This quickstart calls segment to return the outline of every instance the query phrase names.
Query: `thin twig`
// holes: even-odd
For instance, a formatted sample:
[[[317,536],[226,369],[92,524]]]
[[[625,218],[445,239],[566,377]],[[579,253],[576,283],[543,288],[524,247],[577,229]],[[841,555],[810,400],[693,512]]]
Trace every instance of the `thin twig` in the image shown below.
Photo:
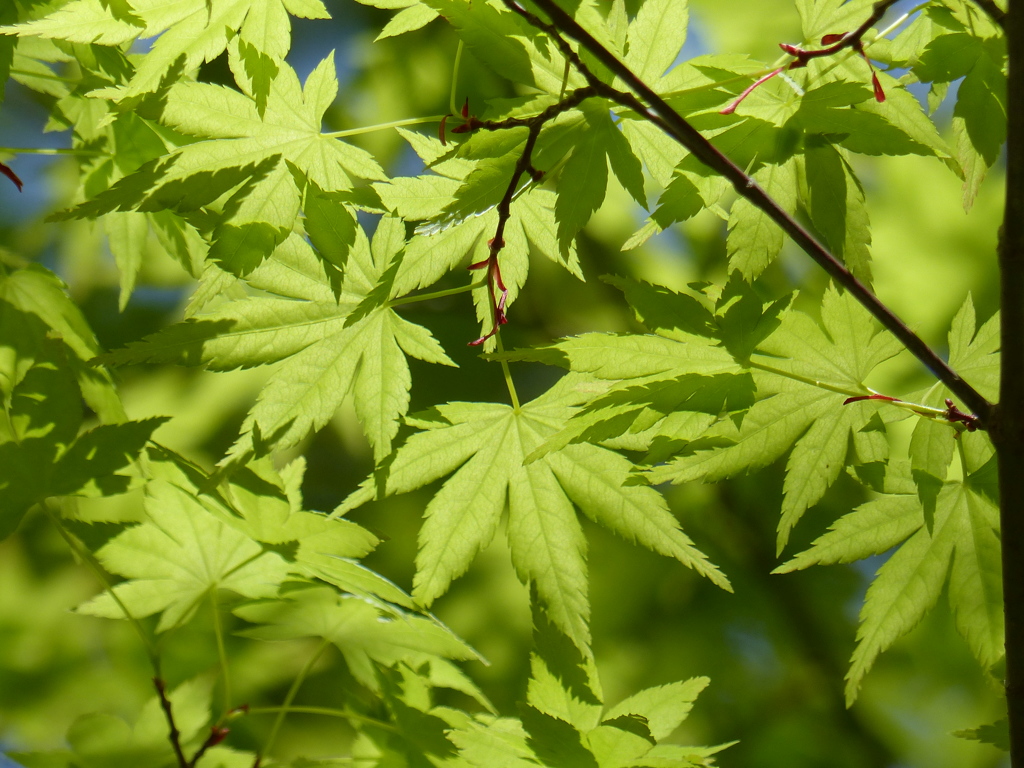
[[[485,335],[471,342],[471,346],[479,345],[498,333],[501,325],[508,323],[505,313],[508,291],[502,279],[498,257],[500,252],[505,245],[504,232],[511,215],[511,205],[517,193],[523,173],[528,174],[537,182],[544,174],[532,165],[532,156],[537,140],[544,125],[561,114],[577,106],[586,99],[597,95],[597,90],[590,86],[573,90],[563,99],[530,118],[510,118],[499,121],[485,121],[472,116],[467,116],[464,123],[451,132],[458,133],[481,129],[493,131],[527,127],[528,133],[523,150],[514,167],[508,187],[497,206],[498,220],[494,236],[489,242],[488,258],[469,266],[470,270],[487,269],[487,280],[492,316],[492,328]]]
[[[537,28],[548,33],[598,94],[634,111],[640,116],[659,127],[710,168],[730,181],[738,194],[767,214],[834,280],[852,295],[977,416],[979,428],[986,428],[991,418],[992,405],[958,374],[869,290],[832,254],[762,189],[753,179],[713,145],[613,54],[584,29],[552,0],[534,0],[534,4],[544,10],[553,23],[547,23],[512,0],[503,0],[504,4]],[[574,39],[629,87],[633,93],[621,92],[598,79],[580,60],[561,34]],[[876,21],[896,0],[886,0],[875,4],[870,23]],[[847,44],[853,45],[855,31],[831,48],[839,50]]]
[[[154,677],[153,682],[158,694],[161,706],[165,714],[169,727],[169,738],[180,768],[191,768],[183,752],[180,740],[180,733],[176,725],[172,709],[171,703],[166,693],[166,683],[159,677]]]

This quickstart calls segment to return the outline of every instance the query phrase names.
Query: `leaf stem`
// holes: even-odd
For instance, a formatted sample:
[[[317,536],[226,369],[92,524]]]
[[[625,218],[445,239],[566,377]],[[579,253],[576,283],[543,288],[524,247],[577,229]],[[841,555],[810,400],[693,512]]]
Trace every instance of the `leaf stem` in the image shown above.
[[[220,607],[216,587],[210,589],[210,600],[213,616],[213,622],[222,679],[223,695],[223,713],[221,719],[232,709],[232,696],[231,681],[224,639]]]
[[[269,754],[285,717],[289,711],[293,711],[291,705],[299,689],[311,671],[315,664],[331,644],[329,640],[323,639],[317,650],[313,653],[299,672],[292,684],[278,712],[263,748],[262,754]]]
[[[959,375],[865,286],[826,248],[805,228],[761,188],[754,179],[729,159],[614,55],[583,28],[553,0],[534,0],[534,5],[542,9],[552,21],[548,24],[513,0],[502,0],[505,5],[528,21],[531,25],[548,33],[586,79],[591,88],[600,95],[632,109],[686,148],[704,164],[730,181],[738,194],[764,212],[837,283],[849,292],[921,362],[974,412],[981,428],[987,428],[992,418],[992,404]],[[632,93],[619,91],[600,80],[584,64],[561,34],[573,38],[626,84]],[[896,0],[882,0],[875,3],[871,16],[857,29],[845,36],[843,42],[856,41]]]
[[[455,115],[460,114],[460,108],[456,102],[461,60],[464,48],[464,42],[460,39],[458,43],[453,68],[452,80],[450,94],[450,114]]]
[[[385,306],[391,308],[445,297],[469,292],[485,285],[486,281],[477,281],[464,286],[422,294],[393,299],[386,302]]]
[[[301,714],[310,714],[341,718],[362,723],[393,732],[398,732],[397,728],[389,723],[357,713],[350,710],[315,706],[296,705],[287,707],[287,712]],[[249,707],[248,714],[267,714],[280,713],[286,708],[280,707]]]
[[[85,156],[89,157],[102,156],[104,153],[92,150],[85,150],[69,148],[43,148],[21,147],[0,147],[0,154],[11,155],[27,154],[52,156],[57,155]]]
[[[506,385],[508,389],[513,409],[518,412],[521,407],[511,374],[508,362],[503,358],[499,360],[502,369]],[[504,352],[500,332],[495,334],[496,346],[496,350],[499,354]]]
[[[406,119],[345,130],[321,134],[322,137],[331,138],[340,138],[358,135],[412,125],[431,123],[438,123],[446,116],[442,115],[436,115],[424,117]]]
[[[822,389],[851,397],[859,397],[865,394],[865,390],[853,390],[830,384],[801,375],[790,372],[750,360],[747,364],[752,368],[810,385]]]

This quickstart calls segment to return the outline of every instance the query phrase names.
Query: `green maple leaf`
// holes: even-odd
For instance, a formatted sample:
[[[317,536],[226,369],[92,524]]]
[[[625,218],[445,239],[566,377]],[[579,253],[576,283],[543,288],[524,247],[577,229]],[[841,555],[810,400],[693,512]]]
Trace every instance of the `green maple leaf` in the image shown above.
[[[335,590],[324,587],[305,587],[287,592],[283,599],[249,604],[234,609],[237,616],[260,626],[243,631],[246,636],[269,640],[278,640],[305,637],[319,637],[338,646],[355,678],[370,688],[377,689],[374,662],[388,666],[404,659],[414,663],[436,656],[461,660],[479,659],[479,655],[434,619],[393,610],[385,611],[361,599],[337,594]]]
[[[842,258],[852,273],[865,284],[870,286],[871,276],[869,247],[871,236],[864,192],[846,158],[829,143],[807,149],[804,155],[805,178],[807,187],[806,206],[812,221],[833,253]]]
[[[585,119],[585,127],[580,135],[574,137],[574,150],[561,171],[559,183],[561,191],[555,203],[555,217],[558,223],[558,238],[561,249],[566,252],[570,242],[604,201],[607,187],[609,165],[627,190],[641,205],[646,206],[642,167],[628,142],[610,118],[607,106],[586,102],[581,109]]]
[[[672,460],[645,473],[651,482],[716,481],[772,462],[794,446],[787,462],[783,504],[778,541],[779,552],[786,544],[790,530],[808,508],[817,502],[839,474],[847,458],[850,437],[858,450],[874,455],[885,447],[877,445],[879,436],[870,424],[879,404],[865,401],[843,405],[845,397],[871,393],[863,384],[875,366],[899,353],[902,348],[891,335],[885,334],[852,297],[830,288],[825,294],[821,309],[822,326],[801,312],[790,310],[782,318],[781,325],[760,343],[749,364],[757,389],[757,402],[737,421],[723,419],[698,439],[688,442]]]
[[[738,198],[733,204],[729,214],[727,246],[730,266],[739,272],[748,281],[755,279],[777,257],[784,243],[784,236],[781,228],[762,211],[744,198]],[[793,214],[797,207],[797,170],[795,161],[778,165],[766,165],[753,174],[754,179],[786,211]]]
[[[526,359],[557,364],[613,383],[592,392],[589,403],[527,458],[534,459],[548,451],[581,441],[605,442],[636,450],[650,449],[649,464],[669,460],[642,473],[652,483],[720,480],[771,463],[793,447],[788,463],[778,544],[782,550],[793,526],[837,478],[847,459],[852,438],[855,462],[877,461],[887,455],[887,443],[876,416],[878,401],[843,404],[847,397],[870,394],[863,382],[878,364],[900,352],[902,347],[879,327],[853,298],[830,288],[822,301],[822,326],[800,311],[785,310],[788,298],[765,307],[751,287],[735,277],[711,306],[696,298],[652,286],[617,279],[642,322],[657,333],[646,335],[583,334],[549,346],[504,355],[505,359]]]
[[[102,593],[78,608],[81,613],[112,618],[124,618],[124,607],[134,619],[161,613],[157,631],[161,632],[188,622],[199,606],[214,590],[225,589],[250,598],[274,596],[280,583],[290,573],[290,566],[280,555],[263,549],[260,545],[213,514],[190,492],[163,480],[152,480],[147,485],[145,506],[147,521],[124,531],[101,548],[96,555],[106,569],[130,579],[113,587],[113,593]]]
[[[877,101],[867,83],[838,79],[814,87],[799,99],[799,108],[786,125],[811,134],[823,135],[856,153],[872,155],[898,155],[909,154],[934,155],[944,158],[950,157],[949,149],[932,122],[924,113],[917,99],[896,81],[883,73],[875,73],[887,95],[884,102]]]
[[[997,504],[973,487],[971,474],[965,482],[944,483],[937,497],[932,525],[927,526],[925,512],[906,466],[890,467],[903,493],[882,495],[841,518],[807,550],[776,570],[786,572],[816,564],[849,562],[882,553],[897,545],[901,545],[880,569],[868,592],[861,614],[858,642],[847,677],[846,697],[852,704],[862,681],[877,657],[916,625],[933,608],[948,577],[950,603],[958,631],[964,636],[977,660],[989,668],[1003,655],[1003,627],[1000,547]]]
[[[464,573],[477,553],[492,541],[507,501],[509,511],[508,538],[514,564],[521,580],[533,582],[554,623],[583,648],[589,643],[585,541],[573,507],[574,503],[589,517],[625,537],[678,560],[727,589],[728,582],[691,543],[668,510],[662,497],[650,488],[623,485],[631,464],[616,453],[591,445],[570,445],[533,463],[525,463],[526,458],[565,422],[580,394],[574,389],[579,380],[569,377],[543,396],[518,409],[491,403],[452,403],[433,409],[428,417],[411,422],[423,430],[408,439],[377,477],[371,477],[335,511],[341,514],[377,497],[406,492],[451,474],[425,511],[413,595],[426,606],[446,591],[451,581]]]
[[[420,29],[438,16],[438,12],[417,0],[357,0],[363,4],[387,10],[395,10],[399,11],[384,27],[375,39],[375,42],[389,37],[393,37]]]
[[[873,0],[813,0],[797,0],[796,5],[801,18],[805,40],[813,42],[816,48],[822,35],[844,33],[855,29],[870,16],[873,6]]]
[[[978,728],[959,730],[952,733],[958,737],[992,745],[1006,752],[1010,752],[1009,718],[1004,718],[992,724],[980,726]]]
[[[551,345],[504,354],[505,359],[547,362],[591,375],[606,383],[592,388],[590,401],[555,435],[548,439],[529,459],[568,444],[585,441],[634,450],[645,450],[666,434],[677,440],[697,440],[724,414],[747,410],[753,402],[753,380],[744,363],[752,347],[771,332],[788,298],[765,307],[758,296],[744,282],[734,279],[712,307],[695,297],[657,286],[609,276],[606,280],[622,290],[640,322],[656,333],[646,335],[582,334]]]
[[[181,132],[207,140],[185,145],[163,158],[147,163],[92,199],[61,214],[56,218],[94,218],[112,211],[172,209],[182,213],[194,212],[226,197],[209,226],[211,243],[209,257],[239,276],[249,273],[291,233],[301,205],[302,190],[291,166],[323,192],[351,189],[354,177],[383,180],[386,176],[370,154],[320,132],[322,115],[336,97],[337,85],[332,54],[318,65],[301,88],[293,70],[283,63],[271,84],[265,112],[261,117],[253,97],[225,87],[201,83],[183,83],[170,88],[160,117],[163,123]]]
[[[728,745],[716,747],[684,747],[662,743],[686,719],[698,694],[708,685],[708,678],[696,678],[642,691],[612,707],[605,707],[593,659],[563,642],[544,618],[535,614],[535,649],[531,656],[531,672],[526,701],[519,704],[520,718],[480,718],[460,725],[450,732],[449,739],[459,747],[459,756],[471,766],[510,768],[526,768],[531,765],[570,766],[581,768],[626,768],[630,766],[711,765],[711,756]]]
[[[294,281],[296,290],[290,298],[251,297],[221,305],[215,310],[169,327],[106,358],[115,363],[162,362],[201,364],[217,371],[279,363],[243,424],[242,435],[228,456],[235,463],[253,454],[294,445],[311,431],[324,426],[347,396],[353,395],[357,414],[378,457],[386,456],[398,428],[398,421],[408,408],[411,380],[406,355],[441,364],[454,365],[427,330],[400,317],[387,303],[394,294],[392,281],[401,261],[404,245],[404,224],[397,218],[382,219],[371,246],[360,228],[350,255],[341,303],[336,303],[325,285],[313,282],[311,291],[303,290],[307,281]],[[313,258],[311,248],[295,235],[286,245],[294,256],[307,262]]]
[[[1000,362],[999,312],[977,329],[973,299],[969,295],[953,320],[948,338],[950,366],[990,401],[998,399]],[[935,498],[942,481],[947,480],[947,473],[954,456],[955,441],[950,439],[952,430],[949,424],[939,420],[920,418],[914,428],[909,450],[914,475],[928,520],[933,519]],[[938,382],[927,390],[909,395],[908,400],[944,410],[946,398],[956,398],[945,386]]]
[[[923,82],[948,83],[963,78],[957,90],[957,103],[954,109],[953,129],[956,140],[957,157],[964,174],[964,207],[970,209],[986,174],[998,158],[1006,138],[1006,120],[1007,106],[1005,65],[1006,59],[1005,40],[1000,36],[979,37],[966,31],[940,35],[929,43],[914,68],[915,73]]]
[[[648,0],[641,7],[635,18],[628,27],[628,43],[624,63],[645,82],[653,84],[658,81],[675,62],[685,42],[689,17],[688,2],[677,0]]]
[[[1000,312],[996,312],[978,329],[972,297],[969,295],[953,320],[949,335],[949,365],[979,390],[982,395],[993,402],[998,398],[1000,375]]]
[[[58,277],[41,266],[33,265],[10,272],[0,279],[0,299],[19,311],[35,317],[63,341],[70,353],[68,359],[82,397],[103,423],[120,422],[127,419],[109,373],[103,369],[83,364],[100,353],[101,347],[81,310],[67,295],[67,288]]]
[[[300,489],[305,462],[298,460],[287,466],[281,476],[274,470],[268,458],[247,465],[231,474],[223,498],[214,508],[226,520],[256,541],[274,546],[294,545],[294,554],[288,558],[296,572],[325,581],[347,592],[384,605],[391,604],[413,609],[412,598],[391,582],[357,562],[377,546],[378,538],[354,522],[339,518],[329,519],[325,515],[303,509]],[[198,489],[209,484],[200,476],[189,483],[188,478],[176,471],[172,476],[177,484]],[[217,502],[208,493],[204,498],[208,504]],[[179,466],[182,460],[174,458]]]
[[[21,24],[0,28],[0,33],[115,46],[140,38],[159,37],[142,60],[128,85],[112,89],[111,94],[118,100],[136,97],[157,90],[167,71],[175,67],[189,72],[222,54],[235,36],[241,45],[245,70],[254,81],[261,114],[266,105],[271,80],[290,48],[291,35],[289,14],[306,18],[331,18],[320,0],[189,0],[179,3],[168,13],[167,3],[159,0],[133,0],[130,8],[127,3],[108,0],[74,0],[45,17]]]
[[[122,493],[129,489],[133,478],[120,472],[132,465],[155,429],[167,419],[150,419],[137,422],[124,421],[120,404],[105,372],[90,369],[79,355],[99,351],[90,330],[53,275],[38,268],[16,272],[0,280],[0,399],[5,413],[0,425],[0,537],[13,533],[30,506],[56,495],[104,496]],[[123,422],[102,424],[83,432],[83,392],[102,415]],[[66,339],[55,338],[63,330]]]
[[[564,75],[564,59],[542,34],[518,15],[510,11],[500,2],[489,0],[477,3],[467,3],[460,0],[426,0],[425,4],[449,21],[458,31],[461,38],[478,59],[504,78],[533,87],[554,95],[560,92]],[[584,85],[582,76],[572,70],[567,84],[572,88]]]

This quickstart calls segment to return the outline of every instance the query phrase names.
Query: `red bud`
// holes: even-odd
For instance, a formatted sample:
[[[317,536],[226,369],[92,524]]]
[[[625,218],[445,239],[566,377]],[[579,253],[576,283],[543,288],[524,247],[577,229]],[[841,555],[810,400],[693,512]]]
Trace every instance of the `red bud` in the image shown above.
[[[207,740],[207,744],[210,746],[214,746],[222,742],[227,736],[229,732],[229,729],[225,727],[217,727],[215,726],[211,728],[211,733]]]
[[[874,94],[875,97],[878,102],[885,102],[886,97],[876,73],[872,72],[872,78]]]

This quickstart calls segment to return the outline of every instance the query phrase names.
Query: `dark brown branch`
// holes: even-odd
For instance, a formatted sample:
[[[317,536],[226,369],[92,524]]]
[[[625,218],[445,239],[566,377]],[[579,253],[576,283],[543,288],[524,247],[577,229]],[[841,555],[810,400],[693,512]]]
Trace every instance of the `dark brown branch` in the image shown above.
[[[995,23],[1006,31],[1006,25],[1007,13],[1000,8],[993,0],[974,0],[974,4],[981,8],[992,20]]]
[[[498,219],[494,237],[489,241],[488,259],[470,265],[470,270],[487,268],[487,280],[492,316],[492,329],[483,336],[471,342],[472,346],[480,345],[497,333],[502,325],[506,323],[505,309],[507,298],[507,289],[502,280],[498,256],[505,244],[503,235],[511,214],[511,204],[518,190],[520,180],[525,172],[538,181],[544,173],[532,166],[532,154],[541,131],[545,124],[564,112],[577,106],[586,99],[598,94],[592,86],[574,90],[563,99],[530,118],[511,118],[500,121],[485,121],[467,115],[464,123],[457,131],[482,129],[491,131],[527,127],[528,133],[523,151],[516,163],[508,186],[501,200],[497,205]]]
[[[166,683],[159,677],[154,677],[153,682],[158,694],[161,706],[169,726],[169,738],[180,768],[191,768],[183,752],[180,739],[181,735],[176,725],[172,709],[171,703],[166,693]]]
[[[513,0],[503,0],[506,6],[526,19],[532,25],[550,34],[563,53],[583,75],[598,94],[634,111],[643,118],[658,126],[710,168],[729,180],[739,194],[768,215],[841,286],[850,293],[977,416],[979,428],[987,428],[991,420],[992,405],[957,373],[852,274],[848,269],[777,203],[747,174],[714,146],[613,54],[585,30],[553,0],[533,0],[553,21],[549,24],[520,6]],[[629,87],[632,93],[623,93],[602,82],[586,67],[564,39],[562,33],[574,39]],[[884,0],[875,4],[870,23],[874,23],[896,0]],[[835,46],[853,45],[853,35],[848,35]]]
[[[1018,1],[1011,4],[1005,27],[1008,45],[1009,69],[1006,104],[1008,117],[1005,212],[999,247],[999,261],[1001,276],[1001,366],[1000,399],[991,435],[998,454],[1005,629],[1006,675],[1005,684],[1009,721],[1011,764],[1014,768],[1024,767],[1024,471],[1024,301],[1024,6]]]

